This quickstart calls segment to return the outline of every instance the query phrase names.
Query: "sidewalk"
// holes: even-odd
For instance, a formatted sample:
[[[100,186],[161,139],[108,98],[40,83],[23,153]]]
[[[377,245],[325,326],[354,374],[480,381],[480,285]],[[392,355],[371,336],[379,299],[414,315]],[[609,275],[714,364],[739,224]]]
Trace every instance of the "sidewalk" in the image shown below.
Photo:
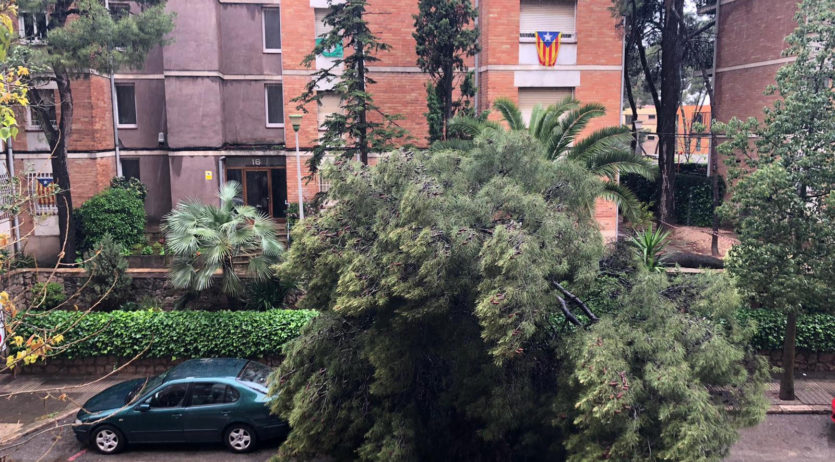
[[[835,373],[807,373],[797,372],[795,378],[795,395],[797,399],[792,401],[781,401],[778,396],[779,388],[779,377],[767,385],[766,394],[771,402],[771,406],[767,413],[772,414],[828,414],[832,409],[832,401],[835,396]]]
[[[76,413],[84,402],[94,395],[114,384],[127,379],[127,377],[110,378],[89,384],[95,378],[75,377],[29,376],[25,375],[14,377],[10,374],[0,374],[0,447],[24,435],[41,429]]]

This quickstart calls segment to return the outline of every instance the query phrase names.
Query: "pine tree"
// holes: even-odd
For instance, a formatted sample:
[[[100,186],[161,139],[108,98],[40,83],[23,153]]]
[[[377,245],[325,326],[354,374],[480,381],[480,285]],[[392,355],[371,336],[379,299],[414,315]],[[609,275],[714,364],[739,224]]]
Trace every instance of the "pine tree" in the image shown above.
[[[471,82],[473,75],[468,71],[463,58],[475,56],[480,50],[478,42],[479,30],[473,26],[478,13],[472,6],[470,0],[421,0],[418,5],[419,14],[413,16],[415,21],[415,30],[412,34],[416,41],[417,65],[424,72],[428,73],[432,82],[427,90],[429,94],[427,119],[430,127],[430,142],[447,138],[447,122],[461,109],[469,109],[469,103],[475,92]],[[461,92],[460,98],[456,101],[454,94],[456,87],[456,73],[463,82],[460,86]],[[433,105],[434,99],[438,100],[437,107]]]
[[[603,243],[590,210],[602,187],[597,178],[575,163],[548,162],[540,144],[526,133],[494,131],[478,137],[470,151],[393,152],[371,170],[340,160],[322,173],[331,180],[331,206],[295,229],[288,260],[280,266],[279,276],[299,281],[307,291],[299,306],[318,310],[320,314],[284,351],[286,359],[272,377],[273,411],[289,420],[291,432],[280,449],[279,460],[306,460],[316,455],[329,455],[338,460],[413,461],[466,461],[561,460],[566,457],[558,403],[574,404],[583,391],[564,386],[575,369],[567,351],[577,342],[586,343],[584,330],[598,319],[575,293],[597,278]],[[715,351],[726,355],[713,363],[726,367],[710,377],[707,363],[685,363],[707,375],[692,374],[703,384],[725,385],[730,377],[746,379],[740,368],[746,336],[731,327],[701,320],[707,311],[699,305],[692,316],[678,315],[676,325],[692,325],[693,333],[713,332],[713,338],[691,340],[669,333],[680,345],[705,348],[705,355],[684,356],[706,362]],[[703,430],[706,435],[733,433],[725,417],[710,420],[720,428]],[[705,285],[682,298],[695,306],[711,286]],[[654,397],[645,393],[635,396],[635,406],[650,406]],[[689,412],[663,422],[667,425],[685,425]],[[687,305],[677,304],[652,315],[666,317]],[[700,394],[699,409],[722,407]],[[746,388],[740,402],[748,413],[752,396]],[[657,414],[648,413],[646,426],[662,426]],[[663,349],[645,352],[649,362],[664,354]],[[621,328],[637,330],[642,327],[620,322]],[[652,305],[636,305],[635,311],[651,309]]]
[[[379,61],[378,54],[391,48],[370,30],[367,20],[367,0],[347,0],[340,2],[328,0],[329,12],[323,19],[324,24],[331,29],[320,37],[312,52],[305,57],[302,64],[308,67],[316,61],[316,56],[323,56],[342,46],[349,50],[345,55],[331,60],[330,66],[317,70],[301,95],[292,100],[298,104],[298,110],[306,111],[303,105],[315,101],[318,105],[322,97],[320,87],[329,87],[340,100],[341,111],[330,114],[323,123],[324,132],[309,162],[310,171],[316,171],[326,152],[336,151],[346,158],[358,157],[363,164],[367,164],[369,152],[383,152],[393,148],[393,141],[406,136],[406,132],[395,123],[402,116],[386,114],[374,102],[370,87],[376,82],[370,76],[368,66]]]
[[[164,38],[173,28],[173,15],[164,11],[164,0],[135,0],[143,9],[137,13],[114,18],[99,0],[20,0],[21,11],[36,13],[49,11],[45,44],[24,42],[18,56],[35,71],[41,71],[33,79],[36,83],[53,82],[57,85],[60,111],[56,127],[48,120],[53,104],[43,99],[38,91],[31,92],[32,110],[43,130],[51,151],[52,175],[57,186],[56,201],[60,237],[64,240],[63,262],[72,262],[75,258],[76,224],[71,212],[73,208],[68,163],[68,145],[71,138],[74,112],[72,88],[72,80],[89,78],[91,71],[109,75],[121,67],[137,67],[142,65],[147,54],[153,47],[164,43]]]
[[[835,144],[835,87],[831,84],[835,71],[835,11],[832,0],[805,0],[798,7],[796,19],[799,26],[786,40],[788,44],[785,54],[797,59],[778,70],[774,91],[782,98],[767,110],[762,124],[753,118],[743,122],[735,119],[716,128],[731,136],[731,141],[720,146],[721,153],[730,159],[735,175],[742,177],[732,190],[731,201],[723,208],[727,218],[736,220],[736,228],[741,242],[731,249],[726,267],[737,283],[738,287],[756,306],[785,313],[787,320],[783,351],[783,375],[780,386],[780,399],[794,400],[793,375],[797,313],[803,310],[832,310],[831,300],[835,297]]]

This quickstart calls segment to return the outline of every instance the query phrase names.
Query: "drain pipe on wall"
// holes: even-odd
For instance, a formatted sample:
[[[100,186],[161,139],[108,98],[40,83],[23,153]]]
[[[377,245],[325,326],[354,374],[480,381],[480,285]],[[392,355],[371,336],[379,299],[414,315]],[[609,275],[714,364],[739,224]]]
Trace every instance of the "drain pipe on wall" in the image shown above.
[[[219,187],[219,191],[223,186],[224,182],[223,168],[223,164],[226,158],[226,156],[220,156],[218,157],[217,166],[217,174]],[[221,202],[221,206],[223,205]]]
[[[115,80],[115,76],[111,73],[110,77],[112,112],[114,140],[114,147],[116,167],[116,177],[123,177],[120,155],[120,144],[118,128],[118,113],[116,91]]]
[[[481,90],[479,86],[479,73],[480,75],[479,63],[480,51],[474,55],[474,83],[476,90],[475,100],[474,104],[475,114],[477,115],[479,112],[479,103]],[[480,24],[479,19],[480,15],[479,6],[479,0],[475,0],[475,9],[478,14],[475,19],[475,23],[474,25],[475,29],[479,30],[479,43],[482,39],[480,28]]]
[[[12,139],[10,138],[6,141],[7,153],[7,169],[10,179],[15,176],[14,161],[14,157],[12,143]],[[14,214],[13,219],[14,242],[13,247],[16,254],[20,252],[20,226],[18,214]]]

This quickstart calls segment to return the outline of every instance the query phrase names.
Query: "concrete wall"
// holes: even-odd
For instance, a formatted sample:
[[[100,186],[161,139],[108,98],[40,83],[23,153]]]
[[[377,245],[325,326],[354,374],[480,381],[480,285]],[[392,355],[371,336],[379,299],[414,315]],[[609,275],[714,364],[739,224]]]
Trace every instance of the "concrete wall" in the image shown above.
[[[217,165],[217,156],[213,155],[199,154],[201,155],[173,155],[168,157],[171,178],[170,189],[172,206],[176,206],[181,201],[193,199],[216,205],[220,202],[217,197],[219,187]],[[212,179],[207,181],[205,171],[211,172]]]

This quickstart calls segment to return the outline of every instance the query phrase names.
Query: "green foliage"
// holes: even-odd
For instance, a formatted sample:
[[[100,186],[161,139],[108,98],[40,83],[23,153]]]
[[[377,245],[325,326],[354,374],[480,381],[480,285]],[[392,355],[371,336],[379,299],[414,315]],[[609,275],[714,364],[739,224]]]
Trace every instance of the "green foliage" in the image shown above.
[[[418,4],[418,15],[413,15],[415,28],[412,35],[416,42],[417,66],[430,76],[430,81],[427,85],[427,103],[429,111],[426,115],[429,126],[429,139],[430,143],[447,137],[447,123],[458,111],[469,111],[471,99],[475,96],[475,89],[472,84],[472,76],[464,62],[465,58],[474,56],[481,50],[478,42],[480,30],[473,26],[479,12],[473,8],[470,0],[421,0]],[[458,100],[453,96],[457,85],[460,89]]]
[[[63,285],[58,283],[52,282],[46,283],[38,282],[31,288],[32,298],[32,308],[47,310],[57,307],[67,300],[67,295],[65,294]]]
[[[568,461],[581,461],[608,459],[622,461],[666,460],[691,460],[718,461],[723,459],[737,438],[737,428],[756,424],[764,418],[768,403],[764,393],[768,375],[767,363],[748,346],[752,331],[733,316],[738,300],[732,288],[722,279],[689,277],[668,282],[665,275],[648,275],[637,280],[634,288],[619,300],[623,308],[615,315],[578,334],[568,346],[572,373],[565,383],[565,399],[556,403],[555,408],[566,417],[560,420],[567,438]]]
[[[674,196],[676,224],[706,227],[712,225],[714,209],[713,207],[712,178],[706,177],[704,171],[696,172],[697,167],[685,167],[691,164],[679,164],[681,172],[676,175]],[[647,179],[635,174],[626,174],[621,177],[621,184],[627,187],[630,191],[634,192],[639,201],[647,203],[656,204],[659,199],[660,185],[656,180]],[[726,186],[724,179],[719,177],[719,191],[720,197],[724,197]]]
[[[593,175],[606,178],[606,183],[600,193],[600,197],[614,201],[628,219],[637,220],[641,205],[631,190],[617,183],[619,174],[636,174],[649,179],[655,178],[657,170],[643,157],[633,152],[630,146],[632,135],[626,126],[609,127],[597,130],[580,139],[579,135],[593,119],[605,115],[605,108],[598,103],[582,104],[570,96],[562,101],[546,108],[538,105],[533,109],[529,124],[525,125],[521,112],[515,103],[505,98],[498,98],[493,105],[500,112],[510,131],[526,131],[543,145],[546,158],[556,162],[572,162],[583,166]],[[501,126],[483,119],[485,118],[455,117],[450,123],[450,132],[464,138],[469,138],[483,132],[501,130]]]
[[[317,38],[315,47],[304,59],[302,63],[306,68],[315,63],[317,56],[324,56],[336,47],[344,46],[346,52],[341,57],[329,59],[330,65],[315,71],[302,94],[291,100],[298,103],[297,109],[307,113],[305,105],[314,102],[319,103],[323,95],[319,88],[323,83],[331,87],[330,93],[339,97],[341,111],[330,114],[322,125],[324,131],[308,162],[311,172],[315,172],[325,155],[339,152],[341,156],[347,159],[358,157],[363,164],[367,164],[369,152],[384,152],[393,148],[395,140],[405,137],[408,133],[395,123],[403,116],[387,114],[375,103],[370,86],[376,82],[369,76],[368,67],[379,61],[377,55],[391,49],[390,45],[380,40],[370,29],[367,22],[367,0],[354,0],[346,2],[328,2],[328,12],[322,20],[325,25],[329,27],[329,31]]]
[[[286,359],[275,375],[273,410],[290,421],[291,434],[280,449],[279,458],[304,460],[317,453],[343,459],[382,460],[491,460],[502,454],[546,460],[558,458],[560,450],[550,407],[555,398],[558,363],[552,360],[561,346],[552,329],[554,318],[565,320],[552,280],[583,286],[595,278],[603,243],[589,210],[601,186],[599,180],[574,163],[557,164],[547,160],[540,144],[525,133],[493,133],[476,139],[472,151],[393,152],[371,170],[339,161],[325,171],[333,179],[329,197],[334,203],[294,230],[288,261],[280,266],[279,277],[294,277],[307,291],[298,306],[322,312],[284,351]]]
[[[134,301],[127,301],[118,308],[123,311],[151,310],[156,311],[161,311],[163,306],[162,300],[156,297],[148,296],[143,296],[138,302]]]
[[[286,296],[298,289],[294,281],[283,279],[272,278],[264,281],[252,281],[247,284],[246,291],[246,308],[252,310],[268,310],[283,307]]]
[[[128,248],[143,241],[146,218],[143,202],[132,192],[125,189],[111,188],[97,194],[85,202],[76,212],[81,233],[81,248],[86,250],[94,248],[99,241],[106,235],[110,235],[114,241]]]
[[[664,231],[660,226],[654,230],[650,227],[649,229],[637,232],[630,240],[643,267],[650,272],[664,272],[664,260],[662,254],[666,245],[669,243],[670,231]]]
[[[222,293],[235,296],[241,295],[244,288],[240,278],[234,269],[236,259],[247,259],[246,272],[255,279],[264,280],[272,276],[270,265],[277,263],[284,249],[278,238],[275,222],[252,206],[239,205],[237,199],[241,193],[241,185],[233,181],[223,185],[219,193],[220,207],[199,202],[182,202],[164,218],[163,229],[166,234],[166,247],[174,257],[169,275],[174,287],[188,289],[192,291],[201,291],[212,286],[215,273],[221,271],[220,282]]]
[[[124,247],[118,243],[109,235],[105,234],[96,247],[84,253],[84,266],[88,279],[84,291],[84,295],[88,304],[93,305],[100,309],[115,309],[131,294],[130,290],[132,279],[127,273],[128,265],[127,259],[123,254]]]
[[[211,357],[237,357],[252,358],[275,357],[284,343],[298,335],[300,329],[316,316],[316,312],[296,310],[272,310],[261,312],[233,311],[184,311],[164,312],[153,310],[139,311],[115,311],[107,313],[83,313],[71,311],[53,311],[41,317],[33,317],[28,320],[28,326],[22,326],[17,334],[25,337],[43,328],[49,328],[59,332],[66,330],[64,344],[71,345],[60,355],[68,359],[108,356],[123,358],[132,358],[147,349],[143,357],[181,359]]]
[[[811,314],[799,314],[797,324],[797,331],[796,348],[804,351],[823,352],[835,352],[835,315],[824,313],[815,313]],[[742,322],[752,321],[756,327],[756,331],[752,338],[751,343],[754,348],[761,351],[782,350],[786,324],[786,316],[773,310],[757,309],[743,309],[738,311],[737,318]]]
[[[735,119],[716,128],[729,134],[730,141],[720,146],[720,151],[732,161],[731,172],[740,179],[734,188],[730,203],[723,206],[725,216],[735,220],[740,243],[731,249],[726,267],[736,281],[740,291],[759,306],[784,312],[799,311],[835,298],[835,143],[835,87],[831,84],[835,71],[835,11],[830,0],[805,0],[799,4],[796,16],[798,27],[785,41],[789,44],[784,55],[798,57],[778,70],[774,92],[780,94],[773,107],[766,109],[762,124],[755,119],[744,122]],[[756,138],[755,154],[751,141]]]
[[[140,180],[136,178],[115,177],[111,179],[110,188],[123,189],[133,192],[138,198],[144,202],[147,195],[147,187]]]

